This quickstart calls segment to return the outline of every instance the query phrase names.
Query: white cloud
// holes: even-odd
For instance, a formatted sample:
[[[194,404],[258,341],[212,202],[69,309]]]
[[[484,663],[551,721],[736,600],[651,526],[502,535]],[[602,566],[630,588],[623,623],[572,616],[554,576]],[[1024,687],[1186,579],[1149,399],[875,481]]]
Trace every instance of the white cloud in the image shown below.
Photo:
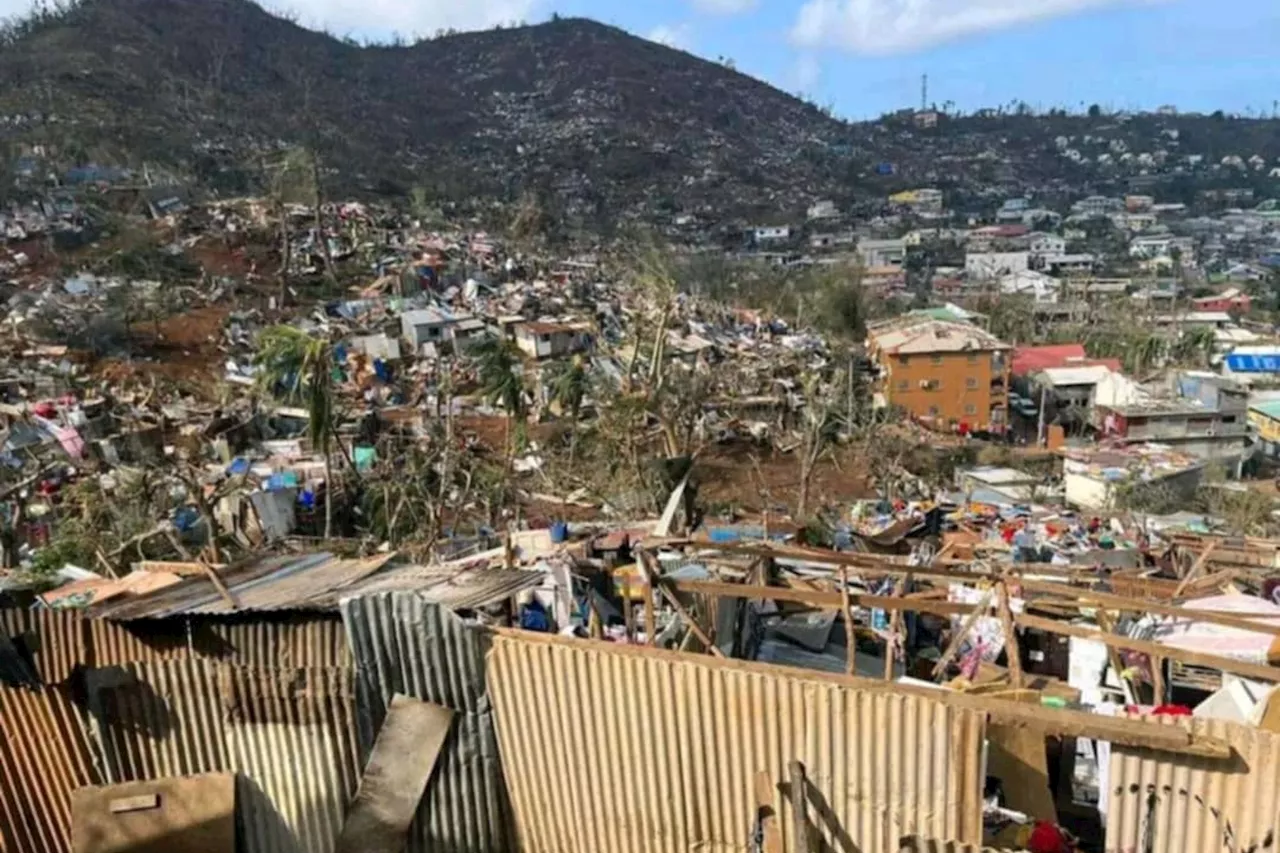
[[[412,3],[401,0],[267,0],[266,7],[296,14],[300,24],[324,28],[339,35],[352,34],[381,34],[398,32],[406,36],[416,35],[429,36],[441,29],[474,30],[531,19],[542,4],[540,0],[418,0]]]
[[[707,14],[716,15],[735,15],[744,13],[753,9],[757,4],[757,0],[692,0],[692,4],[697,11]]]
[[[651,30],[645,37],[649,40],[675,49],[688,50],[691,42],[692,32],[689,24],[680,24],[676,25],[660,25]]]
[[[862,54],[883,55],[921,49],[970,35],[1009,28],[1023,24],[1104,7],[1154,2],[1150,0],[807,0],[799,13],[791,33],[793,42],[804,47],[835,47]]]

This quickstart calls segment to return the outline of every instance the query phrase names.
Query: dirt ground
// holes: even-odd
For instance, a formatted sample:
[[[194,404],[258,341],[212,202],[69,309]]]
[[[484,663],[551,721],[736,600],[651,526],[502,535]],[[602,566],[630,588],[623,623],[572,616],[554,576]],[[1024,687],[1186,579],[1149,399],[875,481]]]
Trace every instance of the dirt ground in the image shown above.
[[[226,305],[212,305],[195,309],[166,319],[157,326],[148,322],[136,324],[132,330],[134,359],[101,359],[93,367],[94,376],[117,383],[133,380],[149,382],[151,377],[188,384],[210,397],[220,376],[223,354],[218,347],[230,308]]]

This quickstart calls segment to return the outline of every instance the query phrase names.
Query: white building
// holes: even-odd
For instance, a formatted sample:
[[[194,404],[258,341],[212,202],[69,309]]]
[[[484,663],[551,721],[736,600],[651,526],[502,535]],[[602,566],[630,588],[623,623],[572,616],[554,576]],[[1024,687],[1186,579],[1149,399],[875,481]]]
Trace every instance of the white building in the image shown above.
[[[755,241],[759,243],[770,242],[779,242],[791,239],[791,228],[788,226],[760,226],[753,229],[753,236]]]
[[[1023,270],[1003,277],[999,280],[1000,292],[1004,294],[1030,296],[1039,304],[1053,304],[1059,301],[1061,286],[1059,280],[1039,272],[1028,270]]]
[[[810,206],[807,212],[807,218],[810,220],[820,220],[837,218],[841,215],[834,201],[826,200],[821,200]]]
[[[1016,273],[1028,271],[1030,267],[1030,256],[1028,252],[1000,252],[970,253],[966,255],[965,270],[972,280],[994,280]]]
[[[868,239],[859,241],[858,250],[863,266],[869,269],[888,267],[898,268],[904,266],[907,250],[906,241],[902,239],[889,239],[885,240]]]

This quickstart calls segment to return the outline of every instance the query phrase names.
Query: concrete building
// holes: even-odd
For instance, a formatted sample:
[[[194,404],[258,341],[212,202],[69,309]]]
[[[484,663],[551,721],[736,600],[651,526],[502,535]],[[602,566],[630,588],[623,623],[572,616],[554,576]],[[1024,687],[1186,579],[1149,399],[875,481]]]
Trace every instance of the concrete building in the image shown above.
[[[906,256],[907,248],[905,240],[899,239],[865,239],[858,242],[858,252],[863,266],[868,269],[873,269],[889,267],[900,268],[904,265]]]
[[[879,374],[878,401],[885,405],[896,406],[937,427],[997,432],[1004,432],[1008,425],[1010,347],[986,331],[968,324],[917,317],[902,317],[871,330],[868,337],[868,353]]]
[[[1063,452],[1063,483],[1066,503],[1081,510],[1106,511],[1121,509],[1139,499],[1144,491],[1147,497],[1158,496],[1167,503],[1190,499],[1200,483],[1205,463],[1192,456],[1157,445],[1135,445],[1130,447],[1073,449]]]
[[[1210,373],[1187,372],[1178,378],[1178,396],[1153,399],[1138,403],[1094,404],[1093,423],[1104,440],[1115,444],[1130,445],[1155,442],[1204,460],[1214,460],[1228,463],[1237,462],[1245,455],[1248,439],[1247,392],[1234,383]]]
[[[534,321],[515,324],[511,329],[517,347],[530,358],[540,359],[560,357],[583,351],[589,347],[590,337],[587,330],[578,325]]]
[[[1028,271],[1030,264],[1030,253],[1024,252],[999,252],[967,253],[965,260],[965,269],[970,279],[986,281],[999,279],[1012,274]]]

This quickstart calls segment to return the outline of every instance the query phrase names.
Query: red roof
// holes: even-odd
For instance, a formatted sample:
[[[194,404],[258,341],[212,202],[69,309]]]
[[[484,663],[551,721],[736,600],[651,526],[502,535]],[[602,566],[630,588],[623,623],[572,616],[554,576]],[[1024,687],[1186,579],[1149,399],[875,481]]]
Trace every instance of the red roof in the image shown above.
[[[1012,366],[1013,375],[1024,376],[1047,369],[1074,366],[1086,366],[1103,365],[1118,373],[1122,369],[1120,361],[1116,359],[1089,359],[1082,343],[1071,344],[1019,347],[1015,350]]]

